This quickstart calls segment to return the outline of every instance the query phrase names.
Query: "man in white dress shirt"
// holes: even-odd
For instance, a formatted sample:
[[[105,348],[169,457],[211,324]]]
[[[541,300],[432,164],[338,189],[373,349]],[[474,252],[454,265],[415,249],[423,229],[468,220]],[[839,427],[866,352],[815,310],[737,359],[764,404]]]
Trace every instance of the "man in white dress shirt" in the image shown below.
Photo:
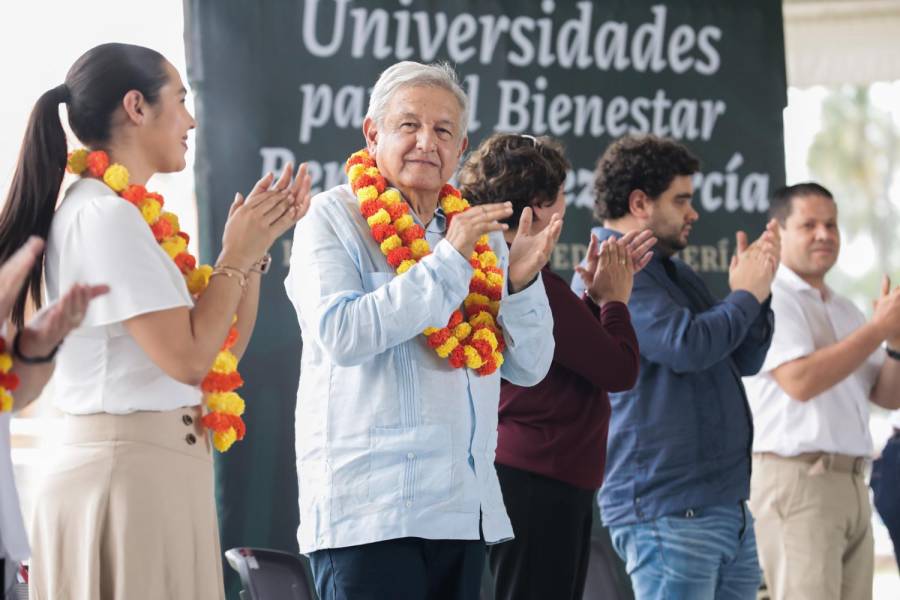
[[[804,183],[777,190],[769,211],[781,227],[781,264],[773,284],[772,306],[775,316],[774,338],[762,370],[745,381],[756,428],[750,504],[756,523],[759,556],[772,600],[871,599],[874,561],[870,503],[864,468],[873,451],[869,427],[869,401],[890,409],[900,407],[900,293],[885,276],[872,318],[868,321],[852,303],[829,288],[823,280],[837,260],[840,244],[836,204],[829,190],[815,183]]]

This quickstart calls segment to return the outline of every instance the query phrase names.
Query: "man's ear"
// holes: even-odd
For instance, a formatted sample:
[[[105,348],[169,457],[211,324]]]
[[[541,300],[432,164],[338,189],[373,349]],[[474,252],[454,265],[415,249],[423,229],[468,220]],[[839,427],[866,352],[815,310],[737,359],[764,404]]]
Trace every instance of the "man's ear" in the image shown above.
[[[652,200],[643,190],[635,189],[630,192],[628,199],[628,204],[629,212],[634,216],[640,219],[645,219],[649,218],[651,209],[650,204]]]
[[[370,117],[365,117],[363,124],[363,132],[369,154],[374,158],[377,144],[378,127],[374,119]]]

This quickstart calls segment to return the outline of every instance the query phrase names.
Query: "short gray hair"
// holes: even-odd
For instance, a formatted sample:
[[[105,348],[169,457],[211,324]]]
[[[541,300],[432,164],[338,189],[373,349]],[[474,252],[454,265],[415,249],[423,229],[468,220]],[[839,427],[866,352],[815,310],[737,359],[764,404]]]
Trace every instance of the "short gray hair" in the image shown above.
[[[429,86],[442,88],[452,93],[456,98],[461,108],[461,119],[462,135],[466,134],[468,128],[469,110],[469,99],[460,84],[455,70],[447,63],[440,63],[424,64],[412,61],[402,61],[391,66],[381,73],[372,90],[367,111],[366,117],[371,118],[378,124],[382,124],[389,102],[394,93],[403,88],[414,86]]]

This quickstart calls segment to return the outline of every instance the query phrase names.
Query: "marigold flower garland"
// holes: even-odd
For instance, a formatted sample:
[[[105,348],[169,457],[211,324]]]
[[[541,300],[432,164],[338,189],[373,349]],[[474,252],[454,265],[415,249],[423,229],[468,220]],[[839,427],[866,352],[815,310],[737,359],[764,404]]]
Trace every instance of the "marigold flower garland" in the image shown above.
[[[7,350],[5,338],[0,337],[0,412],[8,412],[12,410],[14,398],[12,394],[19,386],[19,379],[16,374],[11,372],[13,361],[12,357]]]
[[[478,240],[470,259],[474,272],[462,310],[456,309],[445,327],[429,327],[423,332],[429,344],[441,358],[446,358],[454,368],[468,367],[481,375],[493,374],[502,364],[505,344],[501,329],[497,320],[504,282],[503,273],[486,235]],[[409,212],[409,206],[396,188],[390,187],[365,149],[352,154],[346,162],[346,170],[352,189],[358,200],[361,212],[368,222],[374,239],[398,275],[405,273],[431,251],[423,228],[415,222]],[[449,224],[454,216],[468,209],[470,205],[453,186],[446,184],[440,192],[440,203]]]
[[[69,154],[67,170],[78,175],[86,173],[101,180],[140,211],[157,241],[183,274],[190,293],[196,297],[205,291],[213,270],[210,265],[198,265],[196,258],[187,251],[189,235],[181,230],[177,216],[173,213],[163,210],[164,200],[160,194],[147,191],[143,186],[129,183],[129,171],[121,164],[110,164],[108,155],[103,151],[90,151],[79,149]],[[243,439],[246,429],[241,417],[245,408],[244,400],[234,391],[244,383],[237,369],[238,359],[230,350],[238,340],[238,332],[233,322],[225,341],[215,359],[212,368],[201,384],[205,402],[209,412],[201,418],[202,425],[213,431],[213,445],[221,452],[227,451],[235,441]]]

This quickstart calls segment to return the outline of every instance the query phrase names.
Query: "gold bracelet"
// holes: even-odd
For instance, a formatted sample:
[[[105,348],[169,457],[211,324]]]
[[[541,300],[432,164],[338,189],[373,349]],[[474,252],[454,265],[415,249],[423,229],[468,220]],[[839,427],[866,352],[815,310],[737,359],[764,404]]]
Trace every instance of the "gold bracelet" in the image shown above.
[[[235,267],[225,265],[221,265],[215,267],[210,276],[211,277],[221,274],[231,278],[236,277],[243,293],[247,285],[247,273]]]

